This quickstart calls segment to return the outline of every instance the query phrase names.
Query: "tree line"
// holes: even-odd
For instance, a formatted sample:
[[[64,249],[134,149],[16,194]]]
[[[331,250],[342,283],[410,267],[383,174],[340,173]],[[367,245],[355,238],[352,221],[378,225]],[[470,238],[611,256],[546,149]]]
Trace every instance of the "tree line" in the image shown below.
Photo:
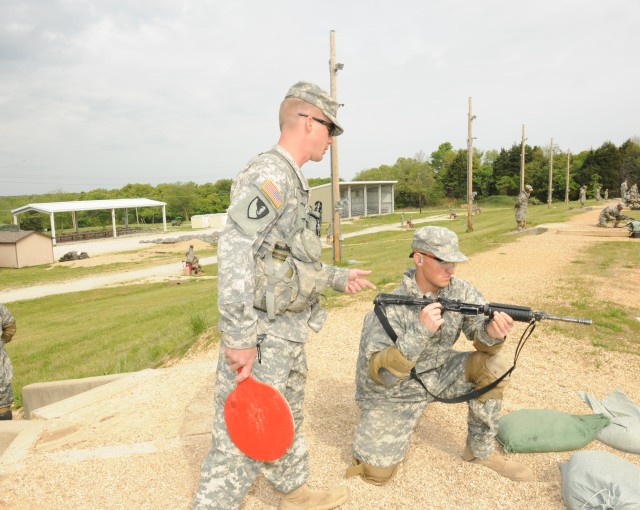
[[[445,201],[467,200],[467,149],[455,150],[450,142],[444,142],[427,158],[424,153],[417,153],[414,158],[399,158],[393,166],[385,165],[359,172],[353,180],[396,180],[395,203],[397,208],[435,206]],[[629,185],[640,181],[640,139],[629,139],[619,147],[611,142],[606,142],[596,149],[589,149],[576,154],[565,152],[555,145],[553,150],[552,200],[565,200],[567,159],[570,167],[569,200],[577,200],[581,185],[587,185],[589,196],[595,196],[596,188],[608,189],[610,197],[620,197],[620,183],[626,179]],[[521,145],[515,144],[508,149],[481,151],[473,148],[473,191],[477,193],[476,200],[496,195],[516,195],[520,190]],[[551,147],[524,146],[525,171],[525,184],[530,184],[534,187],[533,199],[546,202],[548,196]]]
[[[397,180],[394,199],[397,208],[433,206],[452,201],[466,201],[467,187],[467,149],[454,149],[451,143],[445,141],[428,157],[421,151],[412,158],[400,157],[393,166],[385,165],[358,172],[353,180]],[[46,194],[0,197],[0,224],[12,222],[10,210],[32,203],[129,198],[145,198],[166,202],[168,220],[180,218],[188,221],[194,215],[226,212],[230,199],[231,179],[222,179],[213,183],[197,184],[193,182],[181,182],[153,185],[145,184],[128,184],[119,189],[97,189],[87,192],[54,192]],[[630,185],[640,180],[640,139],[628,139],[619,147],[608,141],[596,149],[585,150],[577,154],[571,154],[554,145],[552,196],[554,200],[565,200],[567,158],[570,164],[569,200],[577,200],[580,186],[587,184],[589,196],[594,196],[596,188],[608,189],[610,197],[619,197],[620,183],[626,179]],[[508,149],[482,151],[473,149],[473,190],[477,193],[476,200],[495,195],[515,196],[520,190],[521,145],[515,144]],[[550,159],[550,147],[525,145],[525,182],[534,186],[533,201],[546,201],[548,196]],[[111,224],[111,211],[87,211],[78,213],[79,227],[95,227],[108,228]],[[159,212],[152,208],[144,208],[136,212],[129,210],[128,222],[156,223],[161,221]],[[44,214],[23,214],[20,220],[22,229],[44,230],[49,223]],[[330,182],[330,178],[309,178],[310,187]],[[118,222],[124,223],[124,211],[117,211]],[[72,217],[68,212],[68,226]]]

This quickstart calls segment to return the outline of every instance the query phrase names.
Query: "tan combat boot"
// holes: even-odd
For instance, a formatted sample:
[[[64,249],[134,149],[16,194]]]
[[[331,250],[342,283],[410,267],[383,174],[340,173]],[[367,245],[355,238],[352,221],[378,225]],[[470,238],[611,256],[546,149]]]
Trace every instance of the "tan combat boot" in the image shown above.
[[[506,477],[514,481],[534,481],[535,479],[533,472],[529,467],[507,459],[494,452],[486,459],[482,459],[475,457],[468,447],[466,447],[462,456],[463,460],[488,467],[502,476]]]
[[[288,494],[282,494],[279,510],[329,510],[337,507],[346,502],[349,496],[349,491],[347,487],[342,486],[326,491],[318,491],[310,489],[307,484],[304,484]]]

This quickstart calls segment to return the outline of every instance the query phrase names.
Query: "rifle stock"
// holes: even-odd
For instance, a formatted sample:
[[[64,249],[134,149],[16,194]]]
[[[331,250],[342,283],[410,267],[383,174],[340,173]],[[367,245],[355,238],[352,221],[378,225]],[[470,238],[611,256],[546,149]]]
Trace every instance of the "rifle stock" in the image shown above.
[[[458,301],[441,298],[437,300],[392,294],[384,293],[380,293],[374,299],[374,305],[388,305],[417,306],[424,307],[436,301],[442,303],[442,311],[451,311],[460,313],[464,315],[483,315],[490,317],[497,311],[503,312],[510,316],[514,321],[523,322],[527,322],[545,320],[552,320],[576,323],[586,325],[592,325],[592,319],[577,318],[557,316],[540,311],[533,311],[531,308],[523,306],[497,303],[479,304],[471,303],[463,303]]]

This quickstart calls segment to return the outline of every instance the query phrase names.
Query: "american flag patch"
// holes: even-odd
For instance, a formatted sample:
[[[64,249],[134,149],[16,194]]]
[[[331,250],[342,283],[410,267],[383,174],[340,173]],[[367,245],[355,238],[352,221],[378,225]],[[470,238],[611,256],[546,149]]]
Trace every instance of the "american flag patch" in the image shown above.
[[[284,201],[284,198],[278,187],[271,180],[267,180],[261,187],[262,190],[265,194],[270,200],[277,209],[281,207]]]

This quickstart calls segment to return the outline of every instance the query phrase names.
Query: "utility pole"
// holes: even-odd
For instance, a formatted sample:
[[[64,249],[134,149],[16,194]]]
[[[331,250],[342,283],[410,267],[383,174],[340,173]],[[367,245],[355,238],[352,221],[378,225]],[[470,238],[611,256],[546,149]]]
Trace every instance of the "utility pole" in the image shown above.
[[[520,191],[523,191],[525,186],[525,140],[526,142],[525,133],[525,126],[523,123],[522,128],[521,154],[520,177]]]
[[[567,167],[566,176],[565,197],[565,203],[569,203],[569,194],[570,172],[570,160],[571,154],[570,150],[568,150],[567,155]]]
[[[338,163],[338,142],[336,137],[334,137],[330,148],[331,156],[331,180],[332,184],[331,191],[331,202],[333,233],[333,260],[336,264],[341,262],[341,250],[342,240],[340,224],[340,211],[337,205],[340,197]],[[336,86],[336,80],[337,72],[344,67],[343,64],[336,64],[335,57],[335,30],[330,30],[330,88],[331,96],[337,103]]]
[[[548,208],[552,208],[552,195],[553,187],[552,189],[553,181],[553,140],[551,137],[550,150],[550,166],[549,170],[548,199]]]
[[[467,162],[468,166],[467,179],[467,232],[473,232],[473,223],[472,219],[473,213],[472,203],[473,199],[472,191],[473,159],[473,155],[472,150],[473,146],[472,139],[473,141],[472,132],[472,122],[476,117],[472,115],[472,97],[469,97],[468,104],[468,155]]]

